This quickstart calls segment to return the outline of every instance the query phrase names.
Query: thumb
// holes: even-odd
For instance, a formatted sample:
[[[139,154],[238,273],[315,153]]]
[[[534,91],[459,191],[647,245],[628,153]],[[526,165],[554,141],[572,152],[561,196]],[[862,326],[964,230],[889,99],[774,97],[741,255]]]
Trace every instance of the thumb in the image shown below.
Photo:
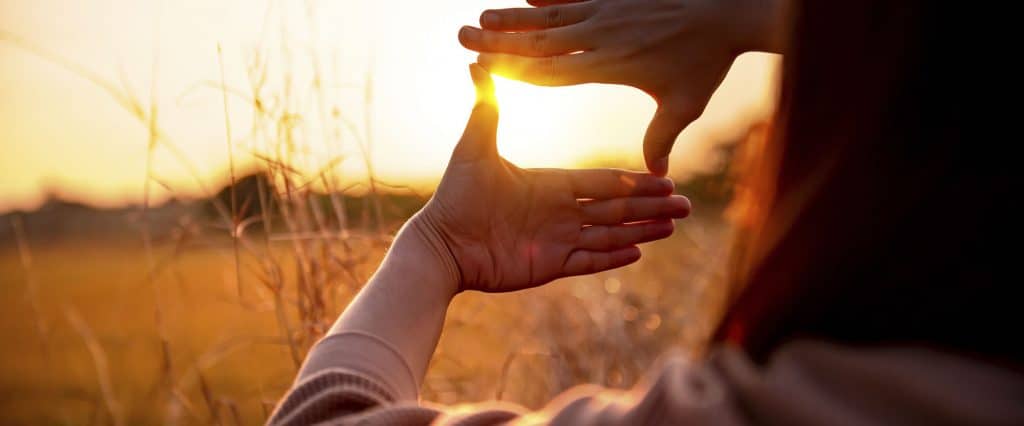
[[[687,126],[699,116],[700,112],[693,109],[665,103],[660,104],[645,134],[643,148],[646,165],[651,173],[660,176],[665,176],[668,172],[668,157],[678,136],[682,131]]]
[[[455,150],[454,157],[462,159],[472,159],[492,153],[496,153],[496,139],[498,120],[498,110],[494,90],[494,84],[490,74],[476,63],[469,65],[470,72],[476,91],[476,102],[462,137]]]

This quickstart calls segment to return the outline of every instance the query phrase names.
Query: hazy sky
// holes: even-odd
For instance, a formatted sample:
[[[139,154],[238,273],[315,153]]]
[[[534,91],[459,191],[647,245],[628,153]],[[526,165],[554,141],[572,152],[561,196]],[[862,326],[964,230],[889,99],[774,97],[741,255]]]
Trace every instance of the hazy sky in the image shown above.
[[[226,85],[240,92],[228,100],[235,159],[241,164],[255,164],[254,154],[272,151],[267,140],[282,140],[278,133],[255,132],[251,82],[266,74],[261,95],[271,108],[288,109],[297,152],[296,163],[306,170],[317,170],[343,155],[335,170],[341,178],[356,182],[365,176],[361,152],[338,117],[349,120],[356,132],[365,132],[364,81],[372,69],[372,155],[378,176],[393,183],[428,185],[437,178],[461,132],[473,98],[466,65],[476,56],[460,48],[455,37],[461,25],[475,22],[481,8],[523,5],[516,1],[431,0],[427,1],[83,0],[0,0],[0,211],[37,205],[48,190],[104,206],[140,200],[146,169],[148,129],[105,90],[39,54],[35,46],[88,70],[137,101],[147,114],[154,99],[157,122],[197,171],[193,173],[163,144],[153,151],[152,173],[160,182],[155,196],[199,194],[196,177],[214,187],[227,168],[227,148],[217,46],[222,45]],[[646,95],[628,88],[595,85],[552,89],[499,80],[498,95],[503,113],[498,146],[507,159],[524,166],[572,166],[596,156],[629,164],[641,164],[640,141],[655,104]],[[673,155],[674,176],[707,166],[703,154],[711,143],[735,137],[751,121],[765,117],[770,109],[777,58],[766,54],[742,56],[702,119],[684,133]],[[320,69],[322,91],[312,90],[314,69]]]

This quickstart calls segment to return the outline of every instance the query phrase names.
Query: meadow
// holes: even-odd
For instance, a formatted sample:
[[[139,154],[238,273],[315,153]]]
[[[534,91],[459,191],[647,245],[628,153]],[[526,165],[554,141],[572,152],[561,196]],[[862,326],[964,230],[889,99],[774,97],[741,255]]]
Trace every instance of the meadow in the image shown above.
[[[373,270],[387,244],[388,231],[349,233],[344,239],[312,238],[299,241],[273,241],[235,253],[231,239],[214,236],[154,238],[148,250],[140,235],[128,232],[104,237],[39,239],[23,232],[0,249],[0,340],[0,400],[5,424],[253,424],[262,422],[291,382],[300,359]],[[719,206],[696,203],[694,216],[682,222],[673,238],[644,246],[644,259],[630,267],[597,275],[564,279],[539,289],[500,295],[468,293],[457,296],[422,390],[424,400],[448,403],[501,399],[536,408],[560,392],[576,384],[595,383],[622,389],[633,385],[656,358],[667,350],[699,351],[721,304],[720,268],[728,232]]]
[[[282,40],[262,41],[243,50],[242,84],[231,85],[225,77],[221,45],[216,46],[218,75],[209,75],[179,97],[199,91],[222,112],[224,136],[215,146],[228,154],[219,193],[176,136],[179,132],[162,119],[155,75],[149,95],[14,34],[0,33],[0,40],[99,91],[100,101],[118,106],[146,149],[144,158],[129,159],[146,166],[139,199],[116,215],[85,212],[90,219],[69,228],[75,217],[58,209],[41,221],[39,212],[0,215],[0,407],[2,424],[261,424],[290,384],[306,352],[327,329],[375,269],[398,226],[430,196],[384,182],[374,175],[374,109],[378,102],[372,70],[342,76],[333,66],[337,52],[319,52],[315,44],[290,41],[287,27],[265,32],[282,35]],[[501,295],[466,293],[456,297],[420,395],[424,400],[450,404],[498,399],[538,409],[553,396],[577,384],[591,383],[625,389],[636,383],[658,357],[668,351],[700,352],[723,305],[722,264],[727,257],[730,228],[724,218],[732,176],[725,166],[709,179],[690,181],[677,189],[695,202],[693,216],[679,223],[672,238],[645,245],[640,263],[596,275],[563,279],[541,288]],[[160,160],[174,162],[194,190],[178,195],[160,172]],[[181,210],[166,209],[155,199],[158,193],[185,200]],[[601,165],[630,166],[610,151]],[[355,162],[366,174],[347,175]],[[718,164],[728,164],[729,150]]]

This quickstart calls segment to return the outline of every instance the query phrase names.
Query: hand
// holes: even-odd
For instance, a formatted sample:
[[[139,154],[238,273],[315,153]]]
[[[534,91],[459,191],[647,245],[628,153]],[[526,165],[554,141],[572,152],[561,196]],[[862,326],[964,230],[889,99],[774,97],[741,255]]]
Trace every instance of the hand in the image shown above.
[[[433,246],[441,248],[435,251],[457,269],[458,290],[505,292],[535,287],[561,277],[592,273],[620,267],[634,262],[641,257],[637,244],[667,237],[675,230],[672,219],[688,216],[691,203],[683,196],[671,196],[674,186],[670,180],[647,174],[608,169],[596,170],[521,169],[501,158],[496,147],[498,112],[493,93],[493,83],[486,70],[474,64],[469,68],[478,92],[478,100],[462,138],[456,147],[444,176],[433,198],[409,224]]]
[[[668,155],[679,133],[690,123],[701,115],[712,94],[721,82],[736,56],[746,48],[752,48],[750,29],[756,25],[746,25],[751,13],[763,12],[764,6],[752,6],[753,2],[742,0],[528,0],[531,4],[544,7],[484,11],[480,19],[483,30],[464,26],[458,38],[466,48],[480,52],[478,62],[486,69],[496,74],[540,85],[559,86],[594,82],[627,85],[643,90],[657,100],[658,108],[644,136],[644,154],[649,171],[663,177],[668,172]],[[779,0],[760,0],[761,4]]]

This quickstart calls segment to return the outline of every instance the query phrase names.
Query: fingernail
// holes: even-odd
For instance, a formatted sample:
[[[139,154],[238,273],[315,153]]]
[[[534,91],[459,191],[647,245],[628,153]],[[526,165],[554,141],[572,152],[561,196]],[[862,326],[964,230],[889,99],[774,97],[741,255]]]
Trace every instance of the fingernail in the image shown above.
[[[688,216],[692,208],[692,205],[689,199],[685,197],[680,196],[673,198],[673,206],[675,211],[680,214],[680,218]]]
[[[477,29],[467,26],[465,26],[460,29],[459,37],[462,41],[467,42],[475,42],[479,40],[479,32]]]
[[[501,19],[497,13],[488,11],[484,12],[481,18],[481,24],[486,27],[499,27]]]

